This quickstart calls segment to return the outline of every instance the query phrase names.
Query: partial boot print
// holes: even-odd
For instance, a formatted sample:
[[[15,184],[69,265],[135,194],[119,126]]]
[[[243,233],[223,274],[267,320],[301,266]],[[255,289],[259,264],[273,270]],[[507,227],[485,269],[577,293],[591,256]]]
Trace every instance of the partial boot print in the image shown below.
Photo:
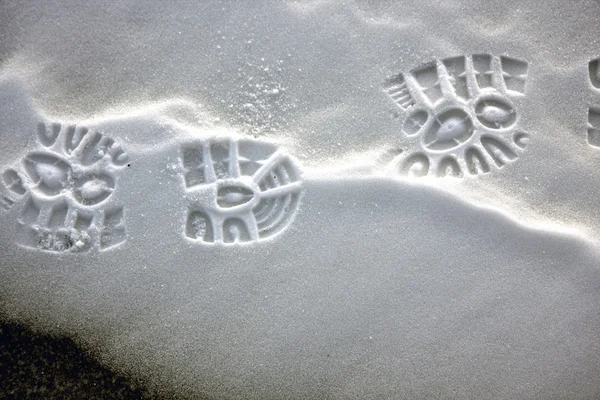
[[[183,168],[183,180],[189,202],[188,213],[184,228],[185,235],[190,239],[206,243],[235,243],[254,242],[268,238],[281,232],[288,226],[296,214],[303,191],[300,171],[295,160],[286,153],[270,144],[254,140],[229,138],[201,141],[182,145],[180,158]]]
[[[111,138],[83,127],[70,126],[64,127],[58,123],[38,123],[36,139],[39,148],[25,155],[19,164],[5,170],[1,176],[5,194],[0,197],[0,206],[7,211],[18,205],[18,224],[21,232],[15,240],[20,246],[41,250],[57,252],[84,252],[94,248],[104,250],[124,242],[126,238],[122,205],[115,203],[113,193],[117,190],[118,173],[128,162],[128,156]]]
[[[460,56],[436,60],[390,78],[384,85],[384,91],[402,110],[401,128],[403,140],[406,144],[389,165],[390,170],[398,174],[419,177],[430,176],[459,178],[470,175],[486,174],[495,169],[500,169],[517,159],[526,147],[529,135],[519,130],[517,108],[512,99],[524,96],[528,67],[527,61],[504,56],[498,57],[487,54],[476,54],[469,57]]]

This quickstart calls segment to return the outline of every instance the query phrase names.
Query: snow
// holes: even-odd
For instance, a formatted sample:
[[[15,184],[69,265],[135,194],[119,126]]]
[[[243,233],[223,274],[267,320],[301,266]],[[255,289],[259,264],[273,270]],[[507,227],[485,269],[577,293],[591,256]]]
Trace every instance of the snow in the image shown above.
[[[108,366],[139,379],[159,395],[228,398],[600,398],[600,273],[597,167],[596,115],[600,100],[597,84],[597,2],[535,1],[292,1],[140,3],[128,1],[84,5],[67,0],[56,3],[24,1],[0,7],[0,316],[40,331],[67,334]],[[30,153],[50,154],[27,159],[49,189],[34,180],[23,161]],[[80,182],[84,203],[72,194],[71,171]],[[442,78],[439,89],[431,78],[431,64]],[[477,69],[490,59],[489,75]]]

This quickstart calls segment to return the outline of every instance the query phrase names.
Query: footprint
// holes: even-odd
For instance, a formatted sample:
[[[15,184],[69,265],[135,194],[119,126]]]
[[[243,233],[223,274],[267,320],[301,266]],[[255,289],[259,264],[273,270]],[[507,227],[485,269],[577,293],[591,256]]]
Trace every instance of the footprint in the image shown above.
[[[17,218],[19,231],[14,241],[22,247],[55,252],[84,252],[95,248],[104,250],[124,242],[126,238],[123,207],[115,203],[113,194],[117,189],[117,172],[130,162],[127,154],[110,138],[100,133],[72,125],[64,127],[58,123],[38,123],[36,139],[38,149],[25,155],[19,164],[5,170],[2,174],[2,181],[8,195],[0,195],[0,209],[9,210],[18,206],[19,214]]]
[[[300,171],[296,160],[272,144],[248,139],[238,139],[226,138],[189,143],[182,146],[180,158],[183,168],[182,179],[186,189],[189,206],[184,227],[185,236],[192,240],[205,243],[233,243],[256,242],[273,236],[284,230],[293,219],[298,209],[303,190]]]
[[[444,177],[460,177],[486,174],[494,169],[499,169],[516,160],[527,146],[528,135],[518,129],[518,114],[513,99],[524,96],[529,64],[525,61],[505,56],[496,57],[489,54],[476,54],[471,56],[459,56],[433,61],[392,77],[384,83],[383,90],[402,111],[401,129],[403,139],[406,144],[402,152],[391,161],[390,170],[397,174],[419,177],[427,176]]]

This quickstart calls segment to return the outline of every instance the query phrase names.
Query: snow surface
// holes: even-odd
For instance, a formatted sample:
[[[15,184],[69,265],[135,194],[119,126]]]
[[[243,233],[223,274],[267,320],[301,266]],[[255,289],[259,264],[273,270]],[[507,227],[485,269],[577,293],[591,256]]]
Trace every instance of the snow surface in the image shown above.
[[[0,227],[0,314],[44,332],[67,334],[109,366],[142,380],[158,394],[223,398],[600,398],[600,288],[598,147],[588,125],[600,96],[587,64],[600,55],[598,19],[600,5],[593,1],[369,1],[137,2],[129,0],[83,5],[77,1],[3,3],[0,7],[0,172],[2,176]],[[523,93],[504,93],[511,103],[465,101],[465,110],[482,108],[480,119],[494,125],[512,124],[503,139],[522,131],[527,140],[510,142],[515,157],[498,168],[489,154],[490,171],[474,176],[461,166],[464,177],[406,177],[398,173],[398,164],[424,143],[401,133],[406,112],[390,98],[390,81],[428,62],[466,56],[470,63],[474,53],[528,65]],[[239,156],[230,149],[239,142],[240,166],[259,161],[248,176],[199,183],[198,151],[227,142],[226,161]],[[262,204],[284,193],[289,200],[276,204],[285,219],[266,218],[278,226],[269,235],[230,225],[225,215],[254,219],[244,202]],[[439,112],[443,147],[455,138],[486,141],[450,113],[450,127]],[[266,188],[253,181],[266,159],[286,165]],[[75,145],[82,127],[103,135],[96,153]],[[92,221],[88,229],[59,227],[66,221]],[[212,223],[214,244],[201,242]],[[442,162],[442,156],[433,152],[428,162]],[[455,101],[445,93],[441,102]]]

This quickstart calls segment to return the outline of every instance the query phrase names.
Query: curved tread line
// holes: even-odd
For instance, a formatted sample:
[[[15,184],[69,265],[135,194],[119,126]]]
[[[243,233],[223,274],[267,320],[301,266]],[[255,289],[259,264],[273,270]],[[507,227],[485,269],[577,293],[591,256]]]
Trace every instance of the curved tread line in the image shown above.
[[[449,176],[459,178],[463,177],[462,169],[459,164],[457,160],[452,156],[445,156],[438,161],[437,172],[437,176],[442,177]]]
[[[282,219],[281,217],[277,222],[272,224],[268,227],[263,228],[262,232],[263,238],[271,237],[283,231],[291,222],[296,216],[296,212],[285,212]],[[289,200],[284,207],[284,209],[298,209],[301,197],[301,193],[291,194]]]

